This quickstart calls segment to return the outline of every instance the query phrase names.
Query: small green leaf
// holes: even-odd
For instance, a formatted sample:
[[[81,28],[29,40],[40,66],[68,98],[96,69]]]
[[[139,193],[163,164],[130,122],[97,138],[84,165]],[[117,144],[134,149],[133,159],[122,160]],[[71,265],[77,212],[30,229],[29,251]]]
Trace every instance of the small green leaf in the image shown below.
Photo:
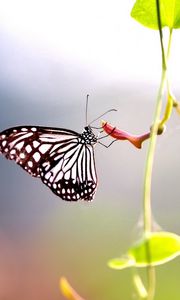
[[[131,12],[131,16],[137,21],[143,25],[149,28],[154,29],[158,29],[157,17],[156,6],[156,0],[137,0],[134,5]],[[170,28],[180,28],[180,0],[162,0],[160,1],[160,5],[161,19],[162,27],[166,26]]]
[[[119,258],[115,258],[108,261],[108,266],[113,269],[120,270],[124,269],[125,268],[130,267],[134,265],[135,265],[135,261],[131,258],[133,257],[127,256],[123,256]]]
[[[145,238],[141,240],[137,243],[131,248],[130,248],[128,252],[129,256],[133,257],[136,263],[135,262],[136,267],[141,267],[145,266],[150,265],[156,266],[167,262],[171,260],[177,256],[180,255],[180,236],[177,235],[172,233],[166,232],[155,232],[150,234],[148,238]]]
[[[149,234],[148,239],[147,237],[142,239],[129,249],[127,255],[119,258],[115,258],[108,261],[108,266],[113,269],[120,270],[133,266],[138,267],[145,267],[149,265],[154,266],[160,265],[165,263],[171,260],[180,255],[180,236],[173,233],[167,232],[154,232]]]

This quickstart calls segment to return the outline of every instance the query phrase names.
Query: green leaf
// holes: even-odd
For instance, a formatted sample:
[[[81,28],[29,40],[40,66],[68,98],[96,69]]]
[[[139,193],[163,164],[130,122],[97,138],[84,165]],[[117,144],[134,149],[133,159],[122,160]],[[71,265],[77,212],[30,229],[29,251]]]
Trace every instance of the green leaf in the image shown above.
[[[136,243],[133,247],[129,249],[128,253],[130,257],[134,258],[136,267],[141,267],[145,266],[150,265],[156,266],[167,262],[173,259],[177,256],[180,255],[180,236],[177,235],[172,233],[166,232],[155,232],[150,234],[148,238],[145,238]]]
[[[127,255],[119,258],[115,258],[108,261],[108,265],[109,267],[117,270],[121,270],[125,268],[134,266],[137,267],[145,267],[149,265],[154,266],[160,265],[165,263],[171,260],[180,255],[180,236],[173,233],[167,232],[154,232],[149,234],[148,239],[147,237],[142,239],[129,249]]]
[[[123,256],[120,258],[115,258],[108,261],[108,266],[113,269],[120,270],[124,269],[125,268],[130,267],[134,265],[135,265],[135,263],[134,259],[131,258],[133,257],[127,256]]]
[[[143,25],[149,28],[154,29],[158,29],[157,17],[156,8],[156,0],[137,0],[134,5],[131,12],[131,16],[137,21]],[[166,26],[170,28],[180,28],[180,0],[160,0],[160,4],[161,18],[162,27]]]

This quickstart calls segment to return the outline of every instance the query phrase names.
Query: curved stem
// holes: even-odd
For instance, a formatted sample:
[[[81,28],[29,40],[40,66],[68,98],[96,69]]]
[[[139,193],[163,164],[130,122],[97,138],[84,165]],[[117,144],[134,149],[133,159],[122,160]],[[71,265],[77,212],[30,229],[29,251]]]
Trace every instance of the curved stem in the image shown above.
[[[163,42],[163,37],[161,21],[160,9],[160,5],[159,0],[156,0],[157,16],[159,31],[161,48],[162,56],[162,67],[161,80],[157,96],[155,111],[153,120],[153,124],[151,134],[149,145],[145,169],[144,188],[144,211],[143,209],[144,215],[144,232],[145,238],[148,237],[151,232],[152,228],[152,221],[151,198],[151,194],[152,172],[154,159],[157,136],[161,111],[162,103],[162,99],[165,85],[167,78],[167,68],[166,59]],[[149,259],[149,265],[147,268],[147,279],[148,283],[147,292],[148,294],[146,300],[153,300],[155,292],[155,268],[151,266],[150,248],[148,242],[146,251],[147,253],[147,259]],[[168,47],[168,54],[170,50],[170,46]]]
[[[148,289],[148,293],[147,300],[153,300],[154,298],[155,293],[156,281],[156,277],[155,268],[151,266],[149,266],[147,270],[148,274],[148,283],[149,281]]]
[[[172,40],[172,34],[173,30],[174,29],[170,28],[169,35],[168,45],[167,49],[166,62],[167,63],[169,59],[171,46]]]
[[[166,60],[163,42],[163,38],[161,20],[160,9],[160,5],[159,0],[156,0],[157,16],[159,31],[160,40],[162,56],[162,70],[160,86],[158,92],[156,103],[155,114],[154,113],[153,123],[150,140],[149,144],[147,157],[145,170],[144,189],[144,233],[146,237],[151,231],[152,223],[151,225],[152,220],[151,215],[151,190],[152,172],[154,156],[158,129],[161,110],[162,102],[162,98],[165,84],[167,76],[167,69]],[[170,50],[170,46],[168,49],[168,54]]]
[[[168,75],[167,76],[167,101],[165,111],[162,119],[159,124],[160,125],[158,126],[163,128],[166,123],[170,117],[172,112],[173,107],[175,102],[175,99],[171,91]],[[166,71],[167,69],[168,61],[169,59],[171,46],[172,38],[172,29],[170,29],[169,33],[169,37],[167,50],[166,61]]]
[[[157,97],[157,99],[153,124],[150,140],[148,150],[147,159],[145,169],[144,190],[144,231],[145,235],[148,235],[151,231],[151,201],[151,188],[152,172],[153,164],[157,134],[158,129],[161,110],[162,103],[162,99],[164,88],[166,81],[166,76],[167,74],[166,69],[162,69],[161,81]]]
[[[146,165],[145,169],[144,190],[144,233],[145,237],[149,237],[148,236],[151,231],[152,227],[152,222],[151,201],[151,191],[152,173],[153,165],[157,135],[162,104],[162,99],[164,88],[166,81],[167,71],[163,68],[162,70],[161,81],[157,97],[157,99],[153,124],[150,140],[148,150]],[[147,288],[148,293],[147,300],[153,300],[155,291],[155,268],[149,265],[147,268],[148,286],[148,290]]]

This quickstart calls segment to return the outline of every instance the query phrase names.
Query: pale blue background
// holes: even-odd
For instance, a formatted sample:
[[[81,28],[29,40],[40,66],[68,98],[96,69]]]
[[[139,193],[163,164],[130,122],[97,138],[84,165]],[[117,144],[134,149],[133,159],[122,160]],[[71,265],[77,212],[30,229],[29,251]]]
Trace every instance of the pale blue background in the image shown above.
[[[121,272],[110,270],[106,264],[108,259],[122,254],[137,237],[141,229],[140,222],[142,207],[143,178],[147,146],[146,142],[141,150],[134,148],[129,142],[121,141],[107,149],[98,144],[95,149],[99,186],[94,202],[90,203],[67,203],[57,197],[37,179],[31,177],[15,164],[0,157],[0,245],[1,249],[0,262],[0,299],[15,300],[55,300],[62,299],[58,289],[59,276],[65,275],[86,300],[121,300],[131,299],[134,293],[132,285],[130,268]],[[109,2],[105,2],[107,7],[103,15],[100,4],[95,14],[92,10],[80,27],[83,31],[81,39],[74,22],[69,27],[66,44],[63,49],[60,42],[55,45],[54,41],[66,41],[61,35],[63,28],[53,34],[48,26],[53,21],[45,18],[42,8],[38,13],[39,6],[34,6],[35,20],[39,19],[40,27],[30,33],[25,24],[25,16],[21,25],[18,15],[14,20],[22,26],[10,25],[10,18],[1,18],[0,37],[1,42],[0,51],[0,102],[0,128],[2,129],[18,125],[39,125],[69,128],[81,132],[85,123],[85,104],[86,94],[90,93],[89,114],[89,121],[111,108],[117,108],[118,112],[107,115],[105,119],[122,129],[137,134],[148,131],[151,123],[160,75],[160,61],[157,65],[160,54],[157,33],[142,28],[132,20],[123,27],[124,22],[130,18],[126,6],[119,13],[119,19],[113,23],[113,19],[109,20],[110,28],[104,35],[102,24],[107,24]],[[152,204],[154,217],[159,225],[165,230],[180,233],[179,217],[180,209],[180,187],[179,183],[180,173],[180,117],[174,112],[165,134],[158,139],[153,178]],[[157,293],[156,300],[180,299],[179,280],[180,261],[177,259],[172,262],[157,268]],[[175,96],[180,99],[178,59],[173,74]],[[78,0],[76,9],[69,17],[78,14],[84,16],[88,11],[85,5],[79,13]],[[31,22],[33,28],[33,11],[23,10],[21,15],[32,17]],[[113,16],[116,10],[117,0],[109,6],[115,8],[109,14]],[[152,42],[157,52],[157,58],[153,61],[153,57]],[[50,2],[55,12],[58,0]],[[65,9],[67,15],[64,22],[65,30],[69,9]],[[97,28],[99,36],[92,40]],[[51,34],[54,38],[52,43],[47,39]],[[43,35],[43,24],[46,20],[47,24]],[[105,50],[106,41],[109,45],[109,51]],[[78,44],[82,45],[84,40],[86,46],[82,49]],[[16,7],[24,9],[18,2]],[[60,1],[63,10],[64,1]],[[112,37],[113,31],[113,39],[109,42],[108,38]],[[93,26],[88,25],[91,19]],[[115,63],[119,56],[120,62]],[[41,40],[37,38],[39,32]],[[8,13],[5,9],[4,16]]]

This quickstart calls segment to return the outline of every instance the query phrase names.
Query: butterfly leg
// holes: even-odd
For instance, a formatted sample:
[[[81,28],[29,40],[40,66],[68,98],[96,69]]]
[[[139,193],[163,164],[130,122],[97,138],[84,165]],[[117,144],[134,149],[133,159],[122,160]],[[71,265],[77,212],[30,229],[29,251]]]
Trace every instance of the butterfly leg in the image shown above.
[[[107,148],[109,148],[113,143],[117,141],[117,139],[115,140],[113,140],[110,144],[106,145],[101,142],[98,141],[98,143]]]

